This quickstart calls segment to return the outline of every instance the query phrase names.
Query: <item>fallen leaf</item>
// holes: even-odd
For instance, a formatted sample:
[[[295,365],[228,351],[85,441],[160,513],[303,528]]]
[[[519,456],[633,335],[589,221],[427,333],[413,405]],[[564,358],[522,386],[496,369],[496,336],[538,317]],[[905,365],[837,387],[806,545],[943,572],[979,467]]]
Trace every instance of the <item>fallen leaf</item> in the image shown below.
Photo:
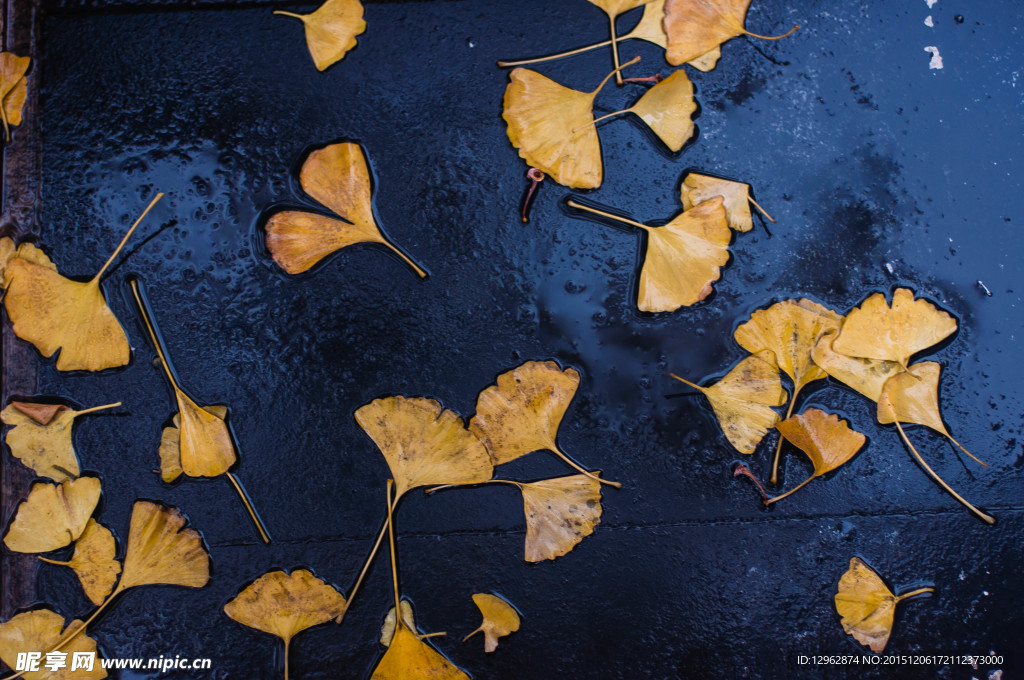
[[[81,536],[100,498],[101,481],[94,477],[82,477],[57,484],[38,482],[33,484],[27,499],[21,503],[4,539],[5,545],[12,551],[22,553],[45,553],[68,545]]]
[[[751,197],[749,184],[696,173],[688,173],[684,179],[681,188],[681,198],[684,209],[688,210],[701,203],[717,196],[721,196],[730,228],[740,232],[752,231],[753,222],[750,206],[755,206],[770,221],[775,222]]]
[[[175,481],[184,471],[181,465],[180,413],[175,413],[172,418],[172,425],[163,429],[159,449],[161,476],[163,481],[169,483]],[[229,409],[224,405],[214,404],[202,408],[220,420],[226,419]]]
[[[393,606],[386,616],[382,625],[381,630],[380,644],[385,647],[389,647],[396,631],[397,623],[396,610]],[[404,623],[410,630],[416,631],[415,619],[412,604],[406,599],[401,599],[400,604],[401,615]]]
[[[904,372],[904,368],[894,361],[881,361],[851,357],[834,350],[834,342],[839,331],[831,330],[824,333],[811,351],[813,361],[831,377],[839,381],[875,402],[881,397],[883,387],[887,380],[894,375]]]
[[[280,570],[268,572],[257,579],[223,607],[227,616],[244,625],[279,637],[284,643],[284,663],[286,680],[288,676],[290,642],[295,635],[311,627],[325,623],[340,615],[348,607],[345,598],[337,589],[316,577],[308,570],[298,569],[289,574]]]
[[[120,592],[136,586],[163,584],[198,588],[206,585],[209,580],[209,558],[200,535],[195,529],[185,527],[187,520],[179,510],[148,501],[136,501],[132,514],[121,580],[110,599]]]
[[[2,122],[6,141],[10,142],[10,127],[20,125],[22,121],[22,114],[27,95],[27,79],[26,74],[31,62],[30,57],[21,57],[9,52],[1,52],[0,57],[0,99],[2,103],[0,107],[0,118]]]
[[[336,216],[327,216],[306,211],[288,210],[275,213],[265,225],[266,245],[275,262],[290,275],[305,272],[325,257],[343,248],[360,243],[375,243],[387,247],[412,268],[422,279],[427,274],[386,238],[375,220],[372,204],[373,187],[365,153],[359,144],[346,142],[331,145],[312,151],[303,163],[300,173],[300,185],[308,195],[334,212]]]
[[[716,67],[717,63],[721,57],[721,48],[717,46],[703,55],[692,60],[686,63],[703,72],[707,72],[712,70]],[[667,44],[667,35],[666,42]]]
[[[747,31],[744,26],[750,0],[666,0],[663,26],[667,36],[666,59],[671,65],[677,65],[697,59],[734,37],[742,35],[771,40],[778,40],[791,34],[800,26],[795,26],[786,34],[773,37],[758,35]]]
[[[931,587],[921,588],[896,597],[878,575],[859,558],[853,557],[847,572],[841,577],[835,597],[835,605],[845,632],[876,653],[882,653],[891,635],[896,604],[905,599],[924,593],[935,592]]]
[[[77,411],[61,404],[41,404],[13,401],[0,414],[2,422],[12,427],[4,438],[13,455],[40,476],[61,482],[78,477],[80,473],[79,461],[72,442],[72,426],[75,419],[80,415],[118,406],[120,402]]]
[[[776,427],[783,437],[807,455],[813,466],[814,470],[811,476],[789,491],[765,501],[765,505],[773,503],[793,493],[817,477],[823,476],[848,462],[866,444],[866,437],[848,426],[847,421],[840,419],[836,414],[829,414],[815,408],[810,408],[804,412],[777,423]]]
[[[19,653],[41,652],[54,648],[70,630],[82,628],[83,622],[74,619],[65,629],[65,619],[50,609],[36,609],[18,614],[6,622],[0,624],[0,657],[10,668],[15,669]],[[27,680],[100,680],[109,676],[101,663],[94,663],[93,670],[77,669],[71,672],[71,664],[55,672],[45,669],[45,655],[38,671],[26,672],[21,676]],[[69,660],[77,653],[98,655],[97,644],[93,638],[80,634],[61,648]]]
[[[359,0],[327,0],[314,12],[304,15],[278,10],[273,14],[294,18],[303,22],[305,29],[307,46],[318,71],[323,71],[344,57],[357,43],[356,37],[365,31],[367,25],[363,18],[364,8]]]
[[[34,345],[44,357],[50,357],[59,350],[56,366],[61,371],[79,370],[96,371],[125,365],[129,362],[131,350],[125,332],[107,304],[100,286],[100,279],[142,220],[164,194],[157,194],[126,234],[111,256],[96,275],[87,282],[74,281],[59,274],[53,266],[18,256],[9,260],[3,274],[4,302],[16,335]]]
[[[535,451],[546,450],[553,452],[567,463],[584,474],[590,474],[561,451],[557,444],[557,433],[567,409],[575,394],[580,382],[579,372],[571,368],[563,369],[553,361],[528,361],[516,368],[499,375],[494,385],[488,387],[478,395],[475,414],[469,424],[469,430],[482,442],[495,466],[507,463]],[[606,482],[619,487],[618,483]]]
[[[618,39],[615,20],[618,15],[643,5],[647,0],[590,0],[588,1],[604,10],[608,17],[610,29],[611,43],[613,54],[613,60],[617,82],[621,86],[623,82],[619,73],[620,65],[617,43]]]
[[[520,617],[514,607],[502,598],[491,594],[477,593],[471,597],[483,616],[483,621],[479,627],[463,639],[463,643],[477,633],[483,631],[485,638],[485,652],[490,653],[495,651],[498,645],[498,638],[506,636],[519,630],[520,624]]]
[[[371,680],[469,680],[469,676],[457,667],[406,626],[402,620],[398,625],[390,645],[371,676]]]
[[[473,433],[467,430],[461,416],[444,408],[435,400],[425,398],[396,396],[374,400],[355,411],[355,420],[377,446],[385,458],[395,480],[398,497],[413,488],[426,485],[472,484],[490,480],[493,473],[491,459],[486,449]]]
[[[648,90],[633,106],[625,110],[639,116],[672,152],[678,152],[693,135],[695,128],[691,117],[698,107],[693,96],[694,92],[692,83],[683,70],[677,70]]]
[[[522,491],[527,529],[525,548],[525,561],[530,562],[552,560],[569,552],[587,536],[592,534],[602,515],[600,483],[588,475],[573,475],[529,483],[514,483]]]
[[[833,350],[848,356],[896,362],[905,369],[911,356],[938,343],[955,332],[957,328],[956,320],[949,314],[936,308],[931,302],[923,299],[915,299],[912,290],[900,288],[894,292],[891,307],[882,293],[877,293],[867,298],[863,303],[848,314],[840,332],[833,342]]]
[[[116,542],[111,531],[94,520],[90,519],[81,535],[76,542],[73,556],[70,561],[58,561],[40,557],[42,561],[52,564],[70,567],[77,575],[88,598],[96,605],[100,605],[113,590],[121,570],[121,564],[116,558]]]
[[[740,453],[752,454],[769,429],[780,421],[779,414],[770,408],[784,405],[786,397],[778,372],[770,363],[756,354],[743,359],[715,384],[705,388],[670,373],[674,378],[701,392],[710,402],[725,436]]]

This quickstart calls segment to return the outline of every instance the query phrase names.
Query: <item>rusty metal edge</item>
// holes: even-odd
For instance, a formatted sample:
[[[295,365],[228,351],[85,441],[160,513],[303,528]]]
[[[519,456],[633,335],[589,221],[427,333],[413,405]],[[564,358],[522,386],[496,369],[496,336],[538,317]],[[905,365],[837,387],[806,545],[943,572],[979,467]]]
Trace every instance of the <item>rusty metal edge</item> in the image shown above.
[[[3,10],[1,17],[4,50],[32,57],[33,63],[29,70],[28,89],[22,125],[12,131],[12,141],[2,150],[2,195],[0,199],[0,235],[13,237],[17,240],[34,240],[40,237],[41,157],[40,130],[38,125],[40,72],[37,61],[41,37],[41,0],[2,0]],[[5,405],[12,395],[32,395],[37,392],[38,357],[29,345],[14,336],[9,320],[4,316],[0,330],[0,397]],[[35,602],[34,576],[37,562],[32,556],[15,554],[0,548],[0,617],[6,620],[20,608]],[[5,528],[19,502],[26,497],[32,478],[31,472],[12,458],[5,450],[0,456],[0,518]]]

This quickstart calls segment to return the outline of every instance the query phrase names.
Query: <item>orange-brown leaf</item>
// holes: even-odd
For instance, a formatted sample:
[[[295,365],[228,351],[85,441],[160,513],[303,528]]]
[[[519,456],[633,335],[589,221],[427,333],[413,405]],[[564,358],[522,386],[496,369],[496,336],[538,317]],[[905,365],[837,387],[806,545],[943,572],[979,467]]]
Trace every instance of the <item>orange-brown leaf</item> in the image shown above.
[[[209,558],[200,535],[195,529],[186,528],[187,520],[179,510],[147,501],[136,501],[132,514],[122,577],[117,589],[122,590],[141,585],[163,584],[202,588],[209,580]]]
[[[880,576],[859,558],[855,557],[851,559],[849,569],[842,576],[834,599],[836,609],[841,617],[841,623],[846,633],[851,635],[860,643],[868,647],[876,653],[881,653],[886,646],[892,631],[896,604],[903,599],[926,592],[931,592],[933,588],[922,588],[900,596],[895,596],[882,580]]]
[[[776,428],[789,441],[808,456],[812,463],[815,477],[821,476],[836,469],[850,460],[865,444],[866,438],[863,434],[849,428],[847,421],[840,419],[836,414],[829,414],[814,407],[776,424]]]

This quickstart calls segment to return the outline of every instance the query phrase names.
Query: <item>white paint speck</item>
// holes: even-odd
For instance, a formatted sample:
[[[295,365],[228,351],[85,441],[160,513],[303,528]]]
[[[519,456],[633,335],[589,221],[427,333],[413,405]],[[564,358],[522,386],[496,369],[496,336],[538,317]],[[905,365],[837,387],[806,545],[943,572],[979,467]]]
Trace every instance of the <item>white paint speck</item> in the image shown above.
[[[467,42],[468,48],[475,48],[476,44],[472,39],[467,40]]]
[[[937,47],[933,46],[928,46],[923,49],[932,55],[929,65],[929,69],[943,69],[943,61],[941,56]]]
[[[989,591],[986,590],[985,592],[984,590],[982,594],[985,596],[989,596],[990,595]]]
[[[894,268],[891,262],[886,262],[885,265],[886,270],[887,270],[890,275],[894,274]]]
[[[929,27],[934,27],[934,23],[933,19],[931,15],[930,15],[924,20],[924,24]]]
[[[938,1],[939,0],[925,0],[926,4],[930,10]]]

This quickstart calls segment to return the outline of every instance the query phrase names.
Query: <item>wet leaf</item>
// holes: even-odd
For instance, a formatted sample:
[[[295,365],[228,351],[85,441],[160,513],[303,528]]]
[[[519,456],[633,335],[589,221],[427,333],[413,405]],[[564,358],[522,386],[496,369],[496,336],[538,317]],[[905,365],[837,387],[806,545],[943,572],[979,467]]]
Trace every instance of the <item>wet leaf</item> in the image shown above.
[[[279,10],[273,14],[295,18],[303,22],[305,29],[307,46],[318,71],[323,71],[344,57],[357,43],[356,37],[365,31],[367,25],[363,18],[364,8],[359,0],[327,0],[315,11],[306,15],[301,15]]]
[[[7,264],[15,257],[23,259],[56,271],[56,267],[44,252],[28,242],[24,242],[16,246],[13,240],[9,237],[1,237],[0,242],[0,280],[4,280]]]
[[[187,520],[179,510],[148,501],[136,501],[132,514],[122,576],[115,593],[137,586],[162,584],[200,588],[209,582],[209,558],[199,533],[194,529],[185,527]]]
[[[389,647],[396,631],[397,623],[396,610],[393,606],[386,616],[382,625],[381,630],[380,644],[385,647]],[[406,627],[410,630],[416,631],[415,619],[412,604],[406,599],[401,599],[400,606],[402,619]]]
[[[724,434],[731,444],[741,453],[752,454],[769,429],[779,422],[780,416],[771,408],[784,405],[786,397],[778,372],[773,366],[758,355],[752,355],[742,360],[720,380],[710,387],[702,387],[671,373],[674,378],[702,392],[711,404]]]
[[[68,545],[81,536],[100,498],[101,488],[100,479],[93,477],[82,477],[57,484],[38,482],[33,485],[27,499],[21,503],[4,539],[5,545],[14,552],[27,553],[39,553],[48,552]]]
[[[666,0],[664,26],[667,37],[666,60],[673,65],[679,65],[701,57],[732,38],[741,35],[773,40],[788,36],[799,27],[797,26],[784,35],[775,37],[762,36],[748,32],[744,26],[750,0]]]
[[[750,231],[753,227],[751,205],[758,207],[751,197],[749,184],[733,181],[696,173],[688,173],[684,179],[681,188],[681,199],[685,210],[718,196],[723,198],[726,215],[730,228],[740,232]],[[762,211],[766,218],[773,221],[771,217]]]
[[[661,140],[672,151],[677,153],[692,136],[695,128],[691,117],[698,107],[693,96],[694,91],[691,81],[683,70],[677,70],[663,80],[652,87],[628,110],[639,117]]]
[[[587,536],[593,533],[595,526],[599,524],[602,511],[600,483],[592,477],[580,474],[530,483],[516,483],[522,491],[527,528],[525,548],[525,560],[529,562],[552,560],[569,552]]]
[[[161,476],[163,481],[169,483],[175,481],[184,471],[181,465],[180,415],[176,412],[172,418],[172,425],[163,429],[159,449]],[[215,405],[202,407],[217,419],[223,420],[227,418],[228,408],[224,405]]]
[[[783,437],[807,455],[814,468],[813,474],[797,486],[785,493],[765,501],[766,504],[773,503],[795,492],[813,479],[824,475],[838,468],[853,458],[866,442],[866,436],[850,428],[845,420],[841,420],[837,415],[825,413],[819,409],[811,408],[800,414],[788,418],[775,425]]]
[[[425,485],[470,484],[488,481],[493,473],[491,459],[483,444],[465,426],[462,418],[452,411],[445,409],[435,400],[425,398],[396,396],[374,400],[355,411],[355,420],[377,446],[385,458],[395,480],[398,497],[413,488]]]
[[[519,630],[520,624],[520,617],[514,607],[502,598],[491,594],[477,593],[471,597],[483,616],[483,620],[480,627],[465,637],[463,643],[478,632],[483,632],[485,637],[485,652],[490,653],[495,651],[498,645],[498,638],[506,636]]]
[[[896,604],[902,600],[922,593],[933,592],[933,588],[922,588],[896,597],[877,574],[859,558],[855,557],[850,560],[849,570],[841,577],[835,599],[835,607],[841,618],[841,623],[846,633],[852,635],[859,643],[880,654],[886,646],[892,631]]]
[[[27,95],[27,79],[26,74],[31,62],[30,57],[21,57],[9,52],[1,52],[0,57],[0,102],[0,120],[3,126],[6,141],[10,141],[10,127],[20,125],[22,121],[22,114]]]
[[[16,668],[18,653],[43,652],[56,646],[66,632],[83,626],[82,621],[74,620],[65,628],[65,619],[50,609],[36,609],[18,614],[6,622],[0,624],[0,657],[11,669]],[[95,663],[91,672],[83,669],[70,670],[71,664],[60,670],[52,671],[45,669],[45,655],[39,671],[23,673],[24,680],[100,680],[109,676],[99,662]],[[75,653],[85,653],[98,654],[96,641],[82,633],[60,648],[70,660]]]
[[[716,67],[718,61],[721,57],[721,48],[716,46],[716,47],[703,55],[687,62],[689,64],[700,71],[705,72],[712,70]],[[666,42],[667,44],[667,35]]]
[[[881,397],[883,387],[889,378],[906,370],[895,361],[881,361],[851,357],[834,350],[834,342],[839,331],[829,330],[822,334],[812,350],[812,358],[815,364],[824,370],[827,374],[875,402]]]
[[[114,588],[121,570],[121,564],[116,558],[116,541],[111,531],[91,518],[76,543],[72,560],[65,562],[41,558],[44,562],[69,567],[75,572],[81,583],[86,596],[96,605],[101,605]]]
[[[398,624],[387,650],[372,674],[371,680],[469,680],[469,676],[453,664],[417,635],[403,621]]]
[[[931,302],[923,299],[915,299],[912,290],[900,288],[894,292],[891,307],[882,293],[877,293],[867,298],[863,303],[848,314],[840,332],[833,342],[833,350],[848,356],[896,362],[905,368],[911,356],[938,343],[955,332],[957,328],[956,320],[949,314],[936,308]]]
[[[0,414],[2,422],[13,427],[7,433],[5,440],[13,455],[38,475],[61,482],[78,477],[80,473],[79,461],[72,442],[72,426],[75,418],[83,414],[119,405],[111,404],[78,411],[59,404],[42,404],[13,401]]]
[[[304,161],[300,174],[300,185],[308,195],[334,212],[336,216],[326,216],[306,211],[288,210],[274,214],[265,225],[266,245],[276,263],[290,275],[305,272],[325,257],[343,248],[360,243],[375,243],[386,246],[424,278],[427,274],[385,238],[376,221],[372,206],[372,183],[365,153],[359,144],[346,142],[331,145],[312,151]]]

